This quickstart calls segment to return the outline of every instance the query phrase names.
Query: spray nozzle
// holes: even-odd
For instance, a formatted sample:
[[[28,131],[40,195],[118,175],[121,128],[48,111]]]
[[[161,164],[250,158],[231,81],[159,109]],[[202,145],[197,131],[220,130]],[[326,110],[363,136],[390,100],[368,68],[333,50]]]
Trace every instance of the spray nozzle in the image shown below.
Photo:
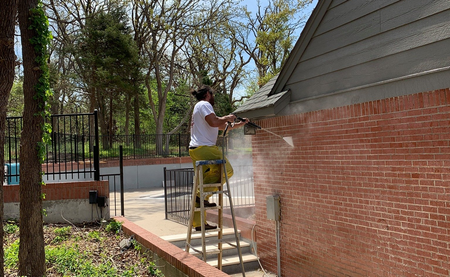
[[[245,123],[248,125],[255,128],[260,129],[262,128],[258,125],[254,123],[249,121],[250,122]],[[241,121],[245,121],[244,118],[240,117],[239,117],[235,114],[234,113],[232,114],[236,116],[236,120],[237,119]]]

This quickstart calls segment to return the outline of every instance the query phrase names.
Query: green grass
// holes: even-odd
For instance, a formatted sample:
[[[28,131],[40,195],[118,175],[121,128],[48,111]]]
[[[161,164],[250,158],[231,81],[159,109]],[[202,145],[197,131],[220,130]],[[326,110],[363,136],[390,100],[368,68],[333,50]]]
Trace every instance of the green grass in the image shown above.
[[[6,234],[13,234],[19,231],[19,227],[13,222],[7,222],[3,225],[3,229]]]
[[[86,230],[82,228],[68,226],[60,227],[53,227],[45,226],[44,231],[46,239],[45,256],[47,272],[47,276],[112,276],[145,276],[162,277],[164,276],[154,263],[151,256],[141,250],[141,246],[135,242],[133,244],[134,248],[125,251],[121,251],[118,246],[120,241],[126,237],[120,232],[121,228],[121,224],[115,221],[111,221],[106,227],[102,227],[90,228]],[[18,269],[19,237],[17,225],[9,223],[4,225],[5,234],[4,253],[5,274],[17,275]]]
[[[55,229],[54,232],[56,236],[55,237],[53,240],[54,244],[55,243],[61,242],[67,240],[70,236],[72,229],[71,225],[66,227],[63,227]]]

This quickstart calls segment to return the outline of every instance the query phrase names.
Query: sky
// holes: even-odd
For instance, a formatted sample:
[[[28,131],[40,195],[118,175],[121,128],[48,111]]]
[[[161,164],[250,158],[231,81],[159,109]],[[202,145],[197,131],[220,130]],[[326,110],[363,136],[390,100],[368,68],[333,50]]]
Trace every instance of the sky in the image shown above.
[[[247,9],[253,13],[257,12],[257,0],[242,0],[241,5],[243,6],[247,6]],[[313,0],[311,4],[307,6],[308,7],[304,10],[304,14],[308,20],[312,12],[317,5],[318,1],[319,0]],[[234,98],[239,100],[242,96],[246,95],[245,86],[246,85],[239,87],[234,93]],[[267,0],[259,0],[261,7],[263,7],[267,6],[269,1]],[[299,29],[294,35],[298,37],[300,36],[302,29]]]
[[[242,0],[241,4],[242,6],[246,6],[248,10],[254,13],[257,11],[257,0]],[[305,10],[304,9],[304,14],[308,19],[311,14],[314,8],[317,6],[318,0],[313,0],[311,4],[307,6]],[[267,0],[259,0],[260,5],[263,7],[267,6],[269,1]],[[297,35],[298,36],[300,35],[301,31],[300,29]]]
[[[257,5],[256,6],[257,0],[242,0],[241,4],[248,7],[246,8],[251,11],[256,11]],[[313,0],[312,4],[308,6],[308,7],[305,12],[309,13],[309,15],[317,4],[318,0]],[[259,0],[260,3],[263,7],[267,5],[269,1],[267,0]]]

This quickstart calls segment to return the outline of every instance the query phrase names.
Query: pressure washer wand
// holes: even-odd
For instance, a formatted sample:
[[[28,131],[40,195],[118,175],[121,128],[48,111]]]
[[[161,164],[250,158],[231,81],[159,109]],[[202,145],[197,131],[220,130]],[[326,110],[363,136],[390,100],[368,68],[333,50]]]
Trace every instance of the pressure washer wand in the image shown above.
[[[223,135],[221,136],[225,137],[229,126],[231,125],[231,122],[227,122],[225,129],[223,131]]]
[[[255,128],[260,129],[262,128],[258,125],[254,123],[249,121],[250,122],[245,123],[248,125]],[[242,117],[238,117],[236,114],[232,114],[235,115],[237,119],[241,121],[245,121]]]

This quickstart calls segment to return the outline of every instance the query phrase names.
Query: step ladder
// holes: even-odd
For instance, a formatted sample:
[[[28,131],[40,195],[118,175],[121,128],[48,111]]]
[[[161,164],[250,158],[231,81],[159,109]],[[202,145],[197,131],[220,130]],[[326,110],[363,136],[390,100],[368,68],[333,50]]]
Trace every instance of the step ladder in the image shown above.
[[[228,198],[235,236],[239,259],[242,269],[242,275],[245,277],[245,271],[240,244],[237,227],[234,214],[233,205],[228,178],[226,171],[226,160],[200,160],[195,163],[194,185],[192,191],[190,215],[185,250],[187,253],[191,247],[196,252],[202,255],[202,258],[206,263],[207,255],[217,254],[218,258],[217,268],[222,271],[222,262],[223,215],[223,195],[225,194]],[[221,175],[220,183],[204,184],[203,181],[203,165],[220,165],[220,177]],[[201,218],[201,231],[194,231],[196,233],[201,233],[201,240],[202,246],[201,250],[194,247],[191,244],[193,229],[194,212],[200,212]],[[205,230],[205,212],[210,209],[218,209],[218,224],[217,229]],[[218,248],[206,250],[206,242],[205,233],[207,232],[212,233],[217,231]],[[217,194],[218,196],[218,202],[216,207],[205,207],[204,202],[206,195]],[[200,192],[200,208],[195,207],[197,194],[198,189]],[[204,188],[212,188],[216,187],[218,191],[210,192],[204,192]],[[226,185],[226,189],[224,189],[224,185]]]

